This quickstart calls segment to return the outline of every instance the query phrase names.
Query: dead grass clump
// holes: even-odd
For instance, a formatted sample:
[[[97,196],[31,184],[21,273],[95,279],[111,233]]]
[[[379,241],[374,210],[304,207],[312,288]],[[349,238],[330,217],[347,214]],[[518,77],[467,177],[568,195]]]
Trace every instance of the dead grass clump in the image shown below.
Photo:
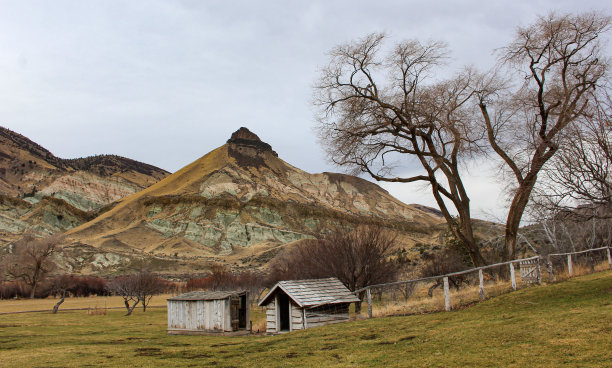
[[[443,291],[439,289],[435,291],[432,297],[428,297],[427,292],[430,284],[420,283],[416,286],[412,297],[407,300],[388,300],[383,296],[382,300],[378,303],[374,302],[373,313],[373,317],[381,317],[398,315],[419,314],[435,312],[444,310],[444,295]],[[473,285],[458,289],[452,288],[450,293],[451,307],[455,309],[471,305],[479,301],[479,285]],[[485,298],[497,296],[508,292],[512,290],[510,281],[499,280],[497,281],[490,281],[485,283]],[[516,283],[520,286],[520,278]]]
[[[96,307],[87,309],[87,315],[106,315],[107,313],[107,309],[106,307],[102,308],[100,308],[96,306]]]

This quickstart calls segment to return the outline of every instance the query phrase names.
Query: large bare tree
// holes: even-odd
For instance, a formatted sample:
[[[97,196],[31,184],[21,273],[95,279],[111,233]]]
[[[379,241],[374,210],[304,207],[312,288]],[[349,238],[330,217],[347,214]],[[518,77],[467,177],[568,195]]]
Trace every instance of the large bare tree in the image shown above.
[[[499,74],[506,78],[505,86],[497,82],[495,78],[489,78],[477,88],[482,119],[490,145],[514,178],[515,185],[506,223],[505,236],[504,259],[515,258],[518,229],[540,173],[549,160],[563,147],[563,140],[569,128],[594,112],[596,104],[595,90],[609,87],[604,83],[609,69],[609,62],[601,48],[600,37],[610,28],[611,18],[595,13],[572,15],[559,15],[553,13],[545,17],[540,17],[534,24],[519,28],[515,38],[510,44],[499,51]]]
[[[353,168],[369,175],[378,181],[409,183],[416,182],[427,183],[449,227],[468,252],[474,265],[481,266],[485,263],[474,237],[470,209],[470,200],[460,174],[460,161],[474,152],[481,137],[476,134],[470,101],[472,96],[473,73],[468,70],[452,79],[441,81],[430,81],[428,77],[443,63],[447,51],[445,45],[439,42],[422,43],[412,40],[399,43],[385,55],[380,51],[385,35],[372,34],[364,38],[331,50],[329,65],[321,70],[321,76],[316,86],[315,103],[321,108],[318,129],[329,156],[338,165]],[[392,169],[394,163],[400,161],[412,171],[415,163],[422,170],[399,177]]]
[[[53,254],[58,251],[63,238],[56,236],[38,239],[32,235],[28,234],[21,239],[14,243],[12,253],[6,256],[3,260],[6,274],[13,279],[20,280],[30,287],[30,298],[34,298],[38,286],[50,272],[54,270],[56,266],[52,258]]]

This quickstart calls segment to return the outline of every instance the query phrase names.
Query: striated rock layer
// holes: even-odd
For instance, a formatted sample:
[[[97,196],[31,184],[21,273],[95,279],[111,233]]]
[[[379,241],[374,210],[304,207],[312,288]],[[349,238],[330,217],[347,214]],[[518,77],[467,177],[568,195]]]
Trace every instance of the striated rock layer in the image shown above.
[[[62,232],[90,220],[106,206],[124,197],[138,192],[170,174],[156,167],[119,156],[104,155],[68,160],[56,157],[49,151],[26,137],[0,126],[0,246],[20,236],[27,230],[41,235]]]
[[[138,256],[147,255],[179,265],[214,262],[227,262],[239,267],[258,267],[266,264],[282,246],[310,237],[323,229],[338,226],[354,226],[361,223],[379,223],[402,233],[401,241],[406,244],[431,235],[442,222],[441,217],[423,208],[402,203],[371,182],[352,176],[332,173],[310,174],[290,165],[279,158],[270,145],[262,141],[246,128],[239,128],[225,144],[148,188],[122,199],[111,209],[91,221],[67,232],[73,247],[85,246],[124,256]]]

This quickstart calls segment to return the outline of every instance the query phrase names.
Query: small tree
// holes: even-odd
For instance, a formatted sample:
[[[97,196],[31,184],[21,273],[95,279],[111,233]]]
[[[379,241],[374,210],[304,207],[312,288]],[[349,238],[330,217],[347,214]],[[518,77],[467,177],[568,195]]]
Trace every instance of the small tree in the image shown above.
[[[38,239],[32,235],[28,234],[18,241],[14,243],[14,248],[13,253],[6,256],[3,260],[6,274],[11,278],[22,281],[30,287],[30,298],[34,298],[38,286],[45,278],[56,266],[52,259],[52,255],[58,250],[62,241],[62,237],[54,236]]]
[[[166,288],[167,284],[163,280],[159,278],[154,274],[147,271],[143,271],[136,275],[136,288],[135,290],[137,298],[139,299],[141,303],[143,308],[143,312],[146,312],[146,308],[153,296],[162,293]]]
[[[153,296],[163,291],[165,287],[165,283],[150,272],[143,271],[136,274],[121,276],[116,278],[107,284],[107,289],[114,294],[122,297],[127,311],[126,316],[130,315],[138,304],[142,303],[144,312],[146,308]]]
[[[62,275],[52,278],[50,285],[50,292],[54,295],[59,295],[60,299],[53,307],[53,314],[57,313],[61,304],[65,301],[66,294],[76,285],[75,279],[73,275]]]
[[[349,290],[353,291],[372,284],[394,281],[399,270],[396,264],[391,258],[393,253],[396,236],[379,226],[360,226],[351,231],[344,231],[338,230],[312,240],[308,240],[303,242],[278,259],[272,267],[272,283],[282,279],[299,279],[337,277]],[[363,292],[359,296],[362,301],[365,294]],[[360,312],[360,303],[355,311]]]

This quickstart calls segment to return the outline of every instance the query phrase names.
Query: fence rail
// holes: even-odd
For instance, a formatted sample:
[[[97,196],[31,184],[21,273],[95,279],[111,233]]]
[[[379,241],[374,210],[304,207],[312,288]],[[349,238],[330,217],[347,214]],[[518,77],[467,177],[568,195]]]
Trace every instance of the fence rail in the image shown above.
[[[553,268],[552,257],[564,256],[568,256],[567,265],[569,277],[573,276],[573,267],[572,256],[604,250],[606,250],[609,268],[612,269],[612,258],[609,246],[575,252],[550,254],[546,256],[546,260],[541,256],[536,256],[508,261],[474,268],[466,270],[440,275],[400,281],[370,285],[355,291],[357,296],[365,291],[366,300],[368,307],[368,318],[372,318],[373,310],[372,293],[372,289],[385,288],[394,286],[405,285],[407,288],[409,284],[421,282],[437,280],[442,280],[442,284],[444,292],[444,302],[446,311],[451,311],[450,287],[449,278],[462,275],[478,272],[479,288],[478,292],[480,301],[484,299],[485,295],[484,273],[483,270],[509,265],[511,286],[513,291],[517,289],[517,285],[515,271],[515,264],[519,264],[521,271],[521,280],[534,283],[541,284],[541,271],[540,262],[543,262],[548,269],[550,282],[554,281],[554,272]]]

